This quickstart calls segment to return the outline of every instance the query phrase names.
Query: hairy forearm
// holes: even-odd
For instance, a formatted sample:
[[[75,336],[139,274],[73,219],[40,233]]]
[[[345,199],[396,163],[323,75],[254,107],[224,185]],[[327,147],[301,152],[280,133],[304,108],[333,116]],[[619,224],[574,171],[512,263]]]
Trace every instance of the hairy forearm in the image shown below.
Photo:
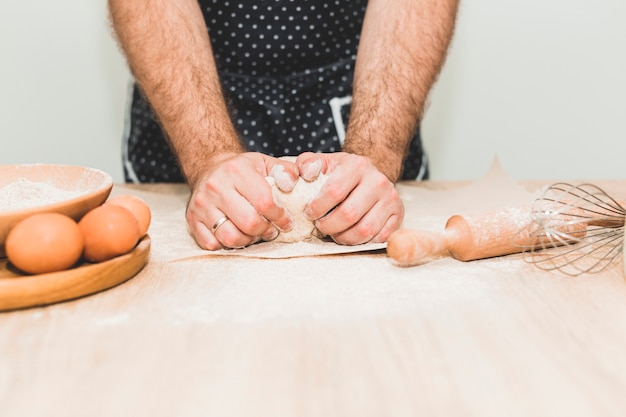
[[[196,0],[108,0],[110,16],[120,45],[126,56],[133,75],[151,104],[177,155],[183,171],[189,182],[193,184],[204,170],[209,159],[223,152],[241,152],[242,149],[231,121],[222,93],[210,43],[201,11]]]
[[[409,142],[422,116],[427,96],[443,64],[454,28],[458,0],[370,0],[364,21],[355,70],[352,109],[344,146],[345,151],[367,156],[394,183],[401,175],[402,161],[407,151]]]

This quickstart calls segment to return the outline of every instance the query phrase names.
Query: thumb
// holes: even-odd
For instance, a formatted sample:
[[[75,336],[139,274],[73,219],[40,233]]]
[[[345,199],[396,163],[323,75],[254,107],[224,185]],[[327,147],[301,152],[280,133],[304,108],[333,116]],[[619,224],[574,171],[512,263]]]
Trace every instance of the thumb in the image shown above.
[[[307,152],[298,156],[296,160],[296,165],[301,177],[307,181],[314,181],[321,173],[326,172],[329,165],[327,158],[323,153],[317,153]]]
[[[284,192],[290,192],[294,188],[299,176],[298,169],[294,163],[295,158],[291,157],[281,158],[267,157],[266,162],[266,168],[269,176],[273,177],[277,187]]]

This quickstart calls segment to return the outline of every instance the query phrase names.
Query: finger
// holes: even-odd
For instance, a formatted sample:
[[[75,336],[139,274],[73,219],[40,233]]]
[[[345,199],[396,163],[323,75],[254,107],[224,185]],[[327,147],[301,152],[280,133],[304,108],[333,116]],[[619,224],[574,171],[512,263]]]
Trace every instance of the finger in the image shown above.
[[[331,236],[336,242],[344,244],[359,244],[373,240],[380,241],[386,241],[391,232],[399,227],[404,217],[404,207],[396,189],[387,179],[381,176],[377,181],[366,181],[367,186],[361,186],[354,190],[348,198],[328,215],[317,221],[316,226],[323,232]]]
[[[326,215],[322,217],[315,222],[317,228],[324,233],[332,236],[343,232],[351,228],[362,220],[365,215],[373,208],[378,200],[379,196],[367,187],[357,186],[348,196],[348,197]]]
[[[230,220],[230,221],[240,233],[249,237],[258,237],[267,233],[269,227],[273,227],[271,223],[251,202],[256,200],[256,204],[262,208],[264,204],[269,206],[274,205],[270,190],[269,189],[271,203],[258,203],[263,199],[267,199],[266,195],[259,194],[258,197],[256,191],[248,192],[248,196],[244,197],[241,193],[234,191],[230,192],[225,196],[223,205],[219,208]],[[263,180],[265,186],[269,188],[268,184]],[[229,227],[228,230],[234,233],[233,229]],[[271,209],[266,209],[266,211],[271,211]],[[231,236],[232,240],[236,237]],[[223,241],[220,236],[220,241]]]
[[[257,175],[253,177],[247,182],[241,183],[236,190],[239,195],[232,195],[228,201],[230,217],[238,220],[237,224],[244,233],[258,236],[268,232],[271,223],[275,225],[279,230],[286,231],[291,230],[294,221],[292,216],[274,197],[271,186],[263,177]]]
[[[203,200],[197,197],[197,195],[193,194],[188,203],[185,214],[188,230],[200,248],[211,250],[220,249],[222,246],[213,235],[211,231],[211,225],[208,225],[207,213],[208,207]],[[215,218],[220,217],[217,214]]]
[[[250,236],[243,233],[240,230],[231,219],[229,219],[213,232],[214,237],[220,242],[223,247],[231,249],[239,248],[243,248],[259,240],[259,236]]]
[[[198,221],[194,221],[189,224],[190,233],[200,248],[208,250],[216,250],[222,248],[222,245],[213,234],[210,229],[205,223]]]
[[[348,175],[342,175],[343,170],[338,169],[328,176],[327,180],[321,188],[317,196],[305,207],[304,212],[305,216],[311,220],[316,220],[321,218],[326,215],[339,204],[344,201],[359,184],[359,176],[350,174]]]
[[[280,232],[276,227],[270,227],[267,232],[261,236],[261,240],[268,242],[270,242],[274,240],[279,236]]]
[[[351,245],[357,245],[371,241],[381,230],[387,221],[391,214],[385,208],[382,204],[378,203],[365,213],[357,222],[353,223],[346,230],[336,233],[330,235],[334,241],[340,244]]]
[[[403,216],[395,214],[389,217],[389,218],[381,230],[371,241],[373,243],[380,243],[387,242],[392,233],[399,229],[401,227],[402,221]]]
[[[335,158],[331,155],[321,154],[325,159],[325,171],[328,178],[317,197],[308,204],[304,211],[305,215],[311,220],[319,219],[347,198],[353,191],[357,187],[362,184],[368,184],[368,188],[367,193],[373,193],[379,191],[371,187],[378,187],[379,183],[383,185],[388,185],[388,180],[383,175],[378,175],[378,171],[374,171],[370,161],[365,158],[347,154],[343,154]],[[370,186],[370,181],[376,181]],[[333,164],[333,157],[335,161]]]
[[[290,192],[294,188],[299,176],[298,168],[293,162],[274,158],[267,158],[266,166],[270,176],[274,178],[276,186],[281,190],[285,192]]]
[[[252,243],[256,238],[247,236],[239,231],[232,223],[230,219],[221,211],[213,209],[205,213],[202,219],[195,219],[188,222],[191,233],[199,246],[204,249],[213,250],[221,249],[222,247],[233,248],[237,248],[246,246]],[[223,229],[227,229],[225,233],[220,232]]]
[[[327,168],[326,160],[323,155],[310,152],[305,152],[307,153],[300,154],[296,160],[296,165],[298,169],[300,176],[307,181],[314,181],[322,172],[326,172]]]
[[[386,199],[380,202],[383,208],[387,209],[387,212],[391,214],[378,233],[373,237],[371,241],[377,243],[386,242],[392,233],[401,227],[404,220],[405,210],[404,205],[395,186],[392,185],[392,189],[386,194]]]
[[[356,224],[352,227],[341,233],[331,236],[334,241],[340,244],[349,245],[356,245],[370,242],[375,243],[379,243],[386,242],[392,232],[396,230],[400,227],[403,216],[397,212],[390,212],[380,205],[382,204],[378,204],[369,212]]]

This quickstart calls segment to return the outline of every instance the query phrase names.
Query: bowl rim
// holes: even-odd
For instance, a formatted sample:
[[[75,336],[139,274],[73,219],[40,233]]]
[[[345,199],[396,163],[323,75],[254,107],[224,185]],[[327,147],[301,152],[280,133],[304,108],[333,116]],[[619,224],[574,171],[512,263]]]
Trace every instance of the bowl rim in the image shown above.
[[[0,211],[0,220],[6,217],[12,217],[18,214],[23,215],[35,214],[44,210],[53,210],[58,209],[69,204],[93,197],[108,189],[110,191],[114,185],[112,176],[106,172],[100,169],[77,165],[45,163],[29,163],[27,164],[14,164],[0,165],[0,170],[13,168],[16,169],[23,167],[28,168],[43,167],[74,169],[82,170],[85,172],[92,172],[100,175],[102,180],[98,186],[84,193],[72,198],[59,201],[54,203],[38,206],[14,210],[4,211]],[[10,181],[7,185],[12,183]]]

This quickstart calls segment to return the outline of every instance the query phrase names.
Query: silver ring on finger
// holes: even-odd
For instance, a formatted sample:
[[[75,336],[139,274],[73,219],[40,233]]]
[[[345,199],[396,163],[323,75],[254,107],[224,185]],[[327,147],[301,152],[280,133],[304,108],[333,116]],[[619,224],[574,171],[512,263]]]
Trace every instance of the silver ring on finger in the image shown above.
[[[214,224],[211,229],[212,233],[215,234],[219,227],[220,227],[226,222],[230,220],[227,216],[222,216],[224,217],[219,218]]]

